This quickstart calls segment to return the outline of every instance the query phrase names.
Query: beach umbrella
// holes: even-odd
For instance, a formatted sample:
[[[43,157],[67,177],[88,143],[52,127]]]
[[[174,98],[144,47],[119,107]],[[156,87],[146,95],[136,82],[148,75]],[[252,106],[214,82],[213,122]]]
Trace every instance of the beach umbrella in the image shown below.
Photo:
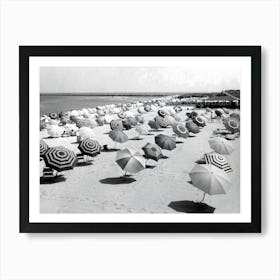
[[[234,149],[229,141],[221,137],[215,137],[217,138],[209,139],[208,141],[211,148],[216,152],[220,154],[231,154],[234,150]]]
[[[192,119],[195,124],[201,127],[204,127],[206,124],[204,120],[199,116],[194,116]]]
[[[101,153],[101,150],[102,148],[98,141],[87,138],[87,139],[82,140],[78,146],[78,148],[81,152],[82,154],[93,157]]]
[[[173,125],[176,123],[176,120],[173,116],[167,115],[164,117],[164,120],[167,124],[172,126]]]
[[[206,112],[211,113],[212,113],[212,109],[211,109],[208,107],[206,107]]]
[[[158,110],[158,115],[163,118],[168,115],[169,115],[168,112],[162,109]]]
[[[135,128],[136,132],[140,133],[138,134],[141,135],[147,135],[148,133],[148,132],[144,125],[137,125]]]
[[[152,159],[156,161],[158,161],[162,156],[162,152],[160,147],[159,146],[149,142],[143,147],[142,148],[143,150],[147,159]]]
[[[135,117],[128,117],[126,120],[126,121],[129,125],[133,127],[137,125],[137,121]]]
[[[49,125],[47,128],[47,132],[50,137],[56,137],[54,138],[61,137],[62,133],[66,130],[65,129],[57,125]]]
[[[50,147],[46,152],[44,155],[44,158],[46,166],[51,168],[59,172],[66,170],[69,170],[74,168],[77,163],[77,159],[76,154],[72,151],[64,147],[60,146],[55,146],[57,147]]]
[[[112,120],[110,123],[110,128],[113,130],[117,129],[119,130],[123,130],[124,128],[121,120]]]
[[[228,173],[232,171],[232,169],[224,156],[217,153],[208,153],[204,155],[205,160],[206,164],[211,164],[223,170]]]
[[[145,122],[144,118],[141,116],[135,116],[136,121],[139,123],[144,124]]]
[[[176,111],[172,108],[171,107],[168,111],[171,116],[172,114],[172,116],[176,115]]]
[[[168,124],[164,119],[163,117],[158,116],[157,115],[154,119],[158,126],[164,128],[165,128],[169,125]]]
[[[126,120],[128,119],[123,119],[122,122],[123,126],[125,130],[130,130],[132,128],[131,124]]]
[[[128,137],[123,131],[116,129],[111,131],[110,130],[109,136],[114,142],[123,143],[128,141]]]
[[[176,143],[170,136],[162,134],[158,134],[160,135],[155,136],[155,143],[163,149],[168,150],[172,150],[176,148]]]
[[[224,171],[217,167],[211,164],[198,164],[193,168],[189,174],[193,185],[204,192],[204,195],[202,201],[204,200],[206,192],[208,195],[226,194],[231,185],[232,184],[230,179],[226,173]]]
[[[66,124],[64,127],[66,133],[72,136],[75,136],[78,130],[78,126],[77,128],[76,124]]]
[[[174,133],[179,137],[183,138],[187,138],[189,136],[189,132],[187,128],[186,128],[184,123],[177,123],[172,126],[172,128]]]
[[[139,151],[131,150],[133,149],[127,149],[127,148],[117,152],[116,158],[116,162],[124,171],[132,173],[136,173],[144,169],[145,167],[145,160],[144,158]]]
[[[95,134],[94,136],[94,131],[91,129],[87,127],[81,127],[78,132],[79,134],[82,138],[83,139],[90,138],[94,138]]]
[[[215,114],[219,117],[223,115],[223,113],[224,113],[222,109],[217,109],[216,111],[215,109]]]
[[[110,115],[105,115],[104,118],[104,122],[108,124],[115,119]]]
[[[228,130],[233,133],[241,131],[240,130],[240,122],[235,118],[231,117],[224,119],[224,124],[227,130]]]
[[[196,111],[192,111],[191,114],[192,119],[193,117],[198,116],[198,113]]]
[[[103,126],[104,124],[104,117],[99,116],[99,117],[96,118],[96,121],[99,126]]]
[[[199,125],[197,125],[192,121],[187,121],[186,124],[186,128],[187,128],[189,132],[196,134],[200,132],[200,130],[198,126]]]
[[[124,119],[126,116],[124,112],[119,112],[118,115],[119,118]]]
[[[41,140],[40,141],[40,156],[43,156],[49,148],[49,147],[46,143],[45,141]]]
[[[51,119],[57,119],[58,118],[58,114],[53,112],[54,113],[50,113],[49,116]]]
[[[147,112],[151,111],[151,106],[148,104],[147,103],[144,107],[144,110]]]
[[[40,130],[42,130],[46,128],[46,122],[41,120],[40,123]]]
[[[160,127],[155,121],[151,120],[148,122],[148,126],[149,125],[151,129],[158,130]]]
[[[76,126],[79,128],[83,127],[94,128],[98,125],[97,124],[94,120],[86,119],[77,119],[76,122]]]
[[[240,122],[240,114],[235,112],[234,112],[230,114],[230,117],[238,119]]]
[[[145,113],[146,112],[144,108],[145,107],[139,107],[137,110],[138,113],[141,114]]]
[[[97,109],[97,114],[100,116],[105,116],[105,112],[103,110],[99,109]]]
[[[222,108],[222,110],[223,110],[225,114],[229,114],[229,110],[225,108]]]

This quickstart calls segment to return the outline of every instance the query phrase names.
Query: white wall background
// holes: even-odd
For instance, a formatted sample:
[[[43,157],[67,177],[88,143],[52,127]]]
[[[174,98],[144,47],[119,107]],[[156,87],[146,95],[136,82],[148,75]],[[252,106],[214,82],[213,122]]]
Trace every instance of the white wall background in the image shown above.
[[[280,185],[279,174],[279,95],[280,5],[279,1],[209,1],[144,1],[104,2],[86,1],[4,1],[0,2],[1,46],[1,119],[1,172],[0,176],[1,194],[0,254],[1,260],[0,279],[175,279],[280,279],[279,190]],[[263,45],[262,71],[263,157],[263,234],[180,234],[174,235],[130,234],[19,234],[18,183],[18,50],[18,45],[51,45],[175,45]]]

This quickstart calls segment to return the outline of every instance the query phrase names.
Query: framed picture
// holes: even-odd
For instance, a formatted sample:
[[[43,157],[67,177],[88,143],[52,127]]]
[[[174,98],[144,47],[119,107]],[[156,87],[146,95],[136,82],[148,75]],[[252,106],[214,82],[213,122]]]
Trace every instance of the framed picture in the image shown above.
[[[261,232],[261,46],[19,46],[20,106],[20,232],[150,232],[154,233],[189,232]]]

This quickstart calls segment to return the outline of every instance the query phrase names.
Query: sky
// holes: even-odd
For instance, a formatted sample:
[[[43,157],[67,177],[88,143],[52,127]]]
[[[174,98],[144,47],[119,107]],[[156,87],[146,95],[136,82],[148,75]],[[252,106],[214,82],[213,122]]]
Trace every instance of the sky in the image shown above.
[[[240,89],[240,67],[218,67],[212,66],[207,68],[167,67],[40,67],[40,93],[98,93],[102,94],[111,93],[167,93],[208,92],[213,92],[220,91],[224,89]]]

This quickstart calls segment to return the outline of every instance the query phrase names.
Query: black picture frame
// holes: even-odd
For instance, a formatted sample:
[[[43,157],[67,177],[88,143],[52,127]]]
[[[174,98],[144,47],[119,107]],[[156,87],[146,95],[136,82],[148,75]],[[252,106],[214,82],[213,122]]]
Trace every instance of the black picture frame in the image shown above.
[[[20,120],[20,233],[87,233],[188,233],[208,233],[212,232],[221,233],[257,233],[261,232],[261,46],[19,46],[19,102],[20,106],[19,110]],[[33,56],[247,56],[251,57],[251,130],[251,223],[31,223],[29,220],[29,58]]]

